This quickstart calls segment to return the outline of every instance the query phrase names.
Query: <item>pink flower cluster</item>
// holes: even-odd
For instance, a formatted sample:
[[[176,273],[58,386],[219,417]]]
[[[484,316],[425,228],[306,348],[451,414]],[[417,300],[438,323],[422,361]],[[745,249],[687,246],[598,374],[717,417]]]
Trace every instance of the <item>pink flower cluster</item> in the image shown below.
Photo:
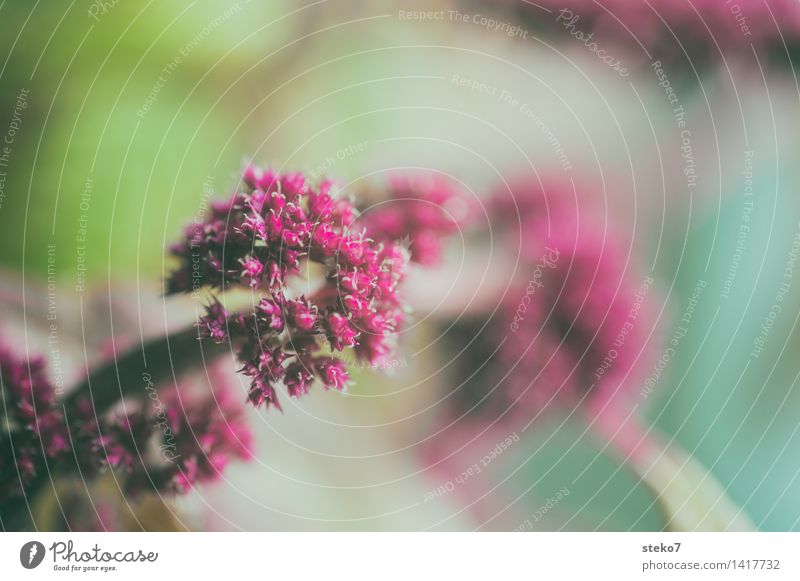
[[[29,483],[40,474],[44,458],[59,458],[67,454],[71,449],[68,432],[61,412],[56,404],[54,391],[46,375],[46,361],[40,357],[27,361],[18,360],[4,347],[0,346],[0,376],[2,392],[2,415],[0,423],[8,428],[0,431],[0,498],[19,497]]]
[[[385,242],[406,239],[410,242],[411,260],[427,267],[439,265],[442,258],[442,249],[444,241],[459,230],[468,221],[470,213],[466,198],[452,183],[438,174],[397,174],[391,176],[388,187],[379,200],[371,206],[364,208],[357,222],[366,228],[368,235],[376,241]]]
[[[0,498],[7,500],[24,496],[35,479],[69,475],[91,478],[110,468],[120,484],[131,494],[153,489],[164,492],[184,492],[196,483],[214,480],[232,458],[250,458],[250,433],[244,421],[243,407],[223,388],[217,388],[213,397],[191,397],[174,389],[157,395],[158,407],[148,405],[149,400],[125,402],[111,411],[98,415],[89,399],[80,399],[74,409],[65,409],[57,400],[52,386],[47,379],[45,361],[41,358],[25,362],[0,347],[0,376],[2,380],[3,423],[9,427],[0,434]]]
[[[577,30],[587,33],[595,33],[594,41],[627,44],[632,50],[641,51],[640,43],[657,58],[670,60],[668,54],[682,55],[685,49],[693,60],[713,54],[726,55],[732,51],[750,51],[750,45],[775,47],[784,52],[783,42],[796,45],[800,38],[800,11],[795,0],[759,0],[752,2],[729,2],[717,0],[672,0],[661,2],[647,2],[643,0],[605,0],[601,2],[590,0],[538,0],[534,3],[517,0],[493,0],[498,4],[511,5],[518,9],[532,27],[540,28],[558,18],[557,30],[571,22]]]
[[[204,286],[223,290],[235,284],[263,293],[251,313],[230,313],[215,299],[199,322],[201,335],[220,343],[229,341],[236,346],[243,373],[251,378],[250,401],[256,406],[280,406],[275,386],[283,385],[291,396],[301,396],[318,379],[326,389],[343,390],[349,379],[344,361],[327,353],[352,348],[359,359],[376,365],[385,360],[395,347],[397,332],[405,320],[405,310],[397,289],[407,270],[408,252],[389,238],[377,243],[355,224],[357,212],[348,200],[337,197],[329,180],[314,187],[301,173],[279,174],[250,167],[244,171],[243,187],[226,202],[215,203],[205,222],[188,226],[183,240],[171,248],[181,263],[167,282],[168,292],[190,292]],[[321,287],[308,297],[292,295],[288,279],[299,276],[309,262],[322,266]]]
[[[190,490],[196,482],[210,482],[219,478],[231,460],[250,460],[252,456],[252,435],[240,400],[229,390],[219,387],[224,384],[217,382],[213,397],[195,394],[184,395],[177,389],[168,392],[164,398],[166,421],[158,417],[154,429],[158,432],[162,442],[160,450],[164,461],[158,469],[150,472],[150,477],[154,479],[157,486],[165,486],[183,493]],[[169,433],[175,437],[171,441]]]
[[[145,490],[179,493],[187,492],[196,484],[217,480],[232,459],[249,460],[252,455],[252,435],[247,425],[243,406],[222,383],[218,383],[213,394],[196,394],[173,387],[151,392],[154,396],[141,402],[129,403],[100,417],[96,417],[89,399],[79,401],[71,429],[78,444],[76,455],[83,474],[93,475],[105,467],[112,469],[127,491],[135,493]]]
[[[492,203],[494,223],[499,231],[522,234],[508,245],[520,247],[521,257],[516,270],[517,287],[508,291],[490,320],[484,338],[477,341],[466,357],[482,367],[483,397],[497,413],[512,407],[527,417],[553,402],[574,405],[588,398],[611,397],[637,382],[638,374],[650,360],[649,338],[654,324],[648,298],[653,280],[646,276],[637,281],[628,271],[629,260],[621,250],[621,246],[588,209],[581,212],[565,201],[573,195],[553,186],[540,187],[536,182],[519,182],[496,194]],[[475,404],[475,393],[469,397]]]

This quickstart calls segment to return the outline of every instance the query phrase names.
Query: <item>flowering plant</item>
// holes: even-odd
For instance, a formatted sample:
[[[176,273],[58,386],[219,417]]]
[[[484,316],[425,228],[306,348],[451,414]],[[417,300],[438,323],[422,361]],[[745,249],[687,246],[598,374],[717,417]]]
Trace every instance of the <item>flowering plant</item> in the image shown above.
[[[0,346],[0,375],[5,429],[0,435],[0,517],[14,527],[24,518],[21,501],[33,498],[47,483],[66,475],[89,480],[110,472],[127,494],[187,492],[196,484],[216,480],[231,460],[252,458],[252,435],[245,421],[244,399],[257,407],[281,407],[278,387],[294,398],[306,394],[316,381],[326,389],[344,390],[350,380],[342,351],[352,349],[356,360],[377,368],[392,355],[409,312],[400,294],[400,286],[410,267],[411,249],[416,263],[431,264],[444,238],[454,231],[454,225],[441,218],[438,205],[458,195],[441,180],[429,182],[415,178],[397,179],[381,194],[391,200],[402,198],[410,204],[401,210],[402,220],[392,229],[385,228],[388,215],[382,210],[361,221],[354,201],[340,196],[331,180],[312,185],[302,173],[280,174],[247,166],[240,187],[227,200],[214,202],[207,217],[186,227],[183,239],[169,248],[178,265],[166,280],[166,295],[211,291],[211,299],[195,326],[121,353],[92,370],[62,398],[48,379],[45,358],[25,359]],[[247,397],[238,400],[215,361],[227,351],[231,348],[250,384]],[[252,309],[229,311],[224,304],[229,290],[246,289],[253,298]],[[190,389],[189,369],[204,364],[213,391]],[[297,291],[297,282],[305,278],[306,290]]]

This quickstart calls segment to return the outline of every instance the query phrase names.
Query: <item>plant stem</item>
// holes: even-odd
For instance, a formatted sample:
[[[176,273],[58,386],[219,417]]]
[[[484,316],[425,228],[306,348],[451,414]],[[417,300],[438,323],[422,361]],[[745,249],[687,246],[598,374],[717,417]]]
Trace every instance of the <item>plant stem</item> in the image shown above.
[[[673,441],[668,442],[652,428],[647,430],[639,423],[639,418],[617,402],[601,401],[588,406],[584,411],[592,429],[607,441],[613,451],[653,495],[655,502],[665,519],[665,528],[674,531],[754,531],[756,527],[745,512],[728,496],[728,492],[712,473],[690,454],[683,450]]]
[[[175,379],[184,372],[193,367],[198,367],[230,351],[228,345],[199,340],[197,329],[193,326],[182,331],[141,344],[93,371],[69,395],[64,402],[66,409],[73,409],[77,402],[83,397],[89,398],[93,403],[95,411],[99,414],[124,397],[135,395],[145,395],[145,385],[150,381],[157,383],[170,378]]]

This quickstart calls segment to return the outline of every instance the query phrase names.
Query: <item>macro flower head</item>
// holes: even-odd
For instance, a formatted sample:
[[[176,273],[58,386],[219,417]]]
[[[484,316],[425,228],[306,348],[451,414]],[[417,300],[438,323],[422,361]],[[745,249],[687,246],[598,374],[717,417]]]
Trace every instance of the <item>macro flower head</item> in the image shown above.
[[[171,248],[180,264],[167,281],[167,292],[192,292],[202,287],[223,291],[235,286],[249,288],[255,297],[252,312],[231,312],[215,297],[199,322],[200,335],[218,343],[229,342],[236,347],[242,373],[250,377],[249,399],[255,406],[280,407],[277,387],[282,387],[293,397],[306,394],[316,380],[327,389],[343,390],[349,382],[345,364],[335,354],[351,348],[359,359],[375,365],[389,356],[395,347],[397,333],[406,319],[406,309],[397,290],[407,271],[409,256],[405,248],[391,239],[373,240],[365,227],[356,223],[357,211],[349,200],[338,195],[331,181],[313,184],[301,173],[281,174],[248,166],[243,174],[242,187],[225,202],[215,202],[204,222],[188,226],[183,239]],[[316,287],[307,295],[292,291],[292,280],[312,271],[312,264],[319,273]]]

